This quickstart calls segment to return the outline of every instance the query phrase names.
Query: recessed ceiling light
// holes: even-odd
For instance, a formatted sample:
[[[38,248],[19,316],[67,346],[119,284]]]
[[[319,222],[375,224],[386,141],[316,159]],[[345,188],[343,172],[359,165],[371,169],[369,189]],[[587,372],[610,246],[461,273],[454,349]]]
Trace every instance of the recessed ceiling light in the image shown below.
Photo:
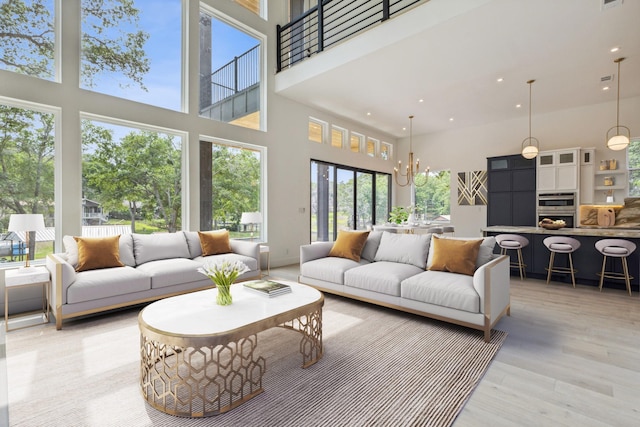
[[[617,46],[610,49],[611,54],[612,53],[618,52],[621,49]]]
[[[603,89],[601,90],[606,91],[610,89],[609,86],[605,86],[601,88]]]
[[[371,112],[367,112],[366,114],[367,116],[371,116]]]
[[[403,127],[402,130],[405,131],[406,131],[406,127]]]
[[[449,119],[450,122],[454,121],[454,119],[455,118],[451,117]]]
[[[420,100],[417,102],[422,103],[424,102],[424,99],[418,99]]]
[[[516,104],[515,108],[516,107],[517,108],[521,108],[521,104]]]
[[[500,83],[504,81],[505,80],[501,77],[497,79],[497,82]]]

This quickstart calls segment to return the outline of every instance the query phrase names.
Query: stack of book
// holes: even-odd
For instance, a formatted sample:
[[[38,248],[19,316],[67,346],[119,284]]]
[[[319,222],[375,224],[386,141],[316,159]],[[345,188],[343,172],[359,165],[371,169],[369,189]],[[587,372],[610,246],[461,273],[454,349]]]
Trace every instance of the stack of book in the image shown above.
[[[292,292],[291,291],[291,287],[288,285],[268,280],[255,280],[253,281],[248,281],[243,284],[246,289],[264,296],[272,297]]]

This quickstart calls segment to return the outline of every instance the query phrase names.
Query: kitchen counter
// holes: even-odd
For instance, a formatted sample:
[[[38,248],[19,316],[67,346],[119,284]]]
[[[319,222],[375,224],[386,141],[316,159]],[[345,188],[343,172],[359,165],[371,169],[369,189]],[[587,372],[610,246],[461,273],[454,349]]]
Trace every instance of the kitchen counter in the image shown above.
[[[624,228],[620,227],[606,228],[595,226],[572,228],[567,227],[556,230],[549,230],[541,227],[523,226],[490,226],[481,229],[484,235],[488,233],[532,234],[558,235],[575,236],[615,237],[616,238],[640,238],[640,229],[634,228]]]
[[[562,228],[558,230],[548,230],[541,227],[525,226],[490,226],[481,229],[485,236],[494,236],[500,234],[517,234],[527,238],[531,243],[522,249],[522,254],[527,277],[546,280],[550,252],[544,244],[544,239],[550,236],[570,236],[580,241],[581,247],[572,254],[574,267],[577,269],[576,280],[579,284],[597,286],[599,281],[599,274],[602,267],[603,257],[595,247],[596,242],[604,238],[619,238],[629,240],[637,245],[638,249],[627,257],[629,269],[633,277],[631,281],[633,291],[637,292],[640,282],[640,229],[619,227],[609,228],[591,227],[569,228]],[[607,278],[603,285],[608,288],[625,289],[624,282]],[[621,263],[619,259],[609,257],[607,269],[621,272]],[[556,265],[567,267],[568,259],[565,254],[559,254],[556,258]],[[553,280],[570,282],[570,275],[554,275]],[[516,251],[509,251],[512,262],[516,262]],[[494,252],[499,252],[500,248],[496,245]],[[512,270],[512,274],[517,274],[517,270]]]

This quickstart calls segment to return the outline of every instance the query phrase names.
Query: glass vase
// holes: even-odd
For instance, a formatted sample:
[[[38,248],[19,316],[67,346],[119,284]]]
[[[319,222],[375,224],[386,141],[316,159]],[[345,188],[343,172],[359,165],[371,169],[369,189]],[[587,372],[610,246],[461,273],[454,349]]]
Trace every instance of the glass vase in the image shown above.
[[[217,285],[217,290],[218,290],[216,299],[216,303],[219,305],[224,306],[232,304],[232,296],[230,292],[230,286],[228,285]]]

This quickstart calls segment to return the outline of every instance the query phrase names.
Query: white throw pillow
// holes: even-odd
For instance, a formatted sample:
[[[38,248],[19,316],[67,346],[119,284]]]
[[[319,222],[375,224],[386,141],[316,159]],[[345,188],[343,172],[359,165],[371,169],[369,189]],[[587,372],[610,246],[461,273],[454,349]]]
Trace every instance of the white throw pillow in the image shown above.
[[[440,236],[436,237],[439,238],[445,239],[468,240],[477,240],[482,239],[483,241],[480,246],[478,254],[476,261],[476,269],[483,265],[491,260],[493,256],[493,252],[496,242],[495,237],[491,236],[482,238],[464,238],[458,237]],[[429,252],[427,260],[427,269],[432,266],[433,256],[433,245],[430,246]],[[434,235],[432,238],[436,238]]]
[[[381,238],[379,246],[375,256],[375,261],[382,261],[395,262],[412,265],[424,269],[426,266],[426,262],[430,244],[430,234],[423,234],[419,235],[411,234],[400,234],[383,232]]]
[[[190,258],[189,248],[185,236],[181,231],[176,233],[163,233],[147,235],[139,234],[132,234],[135,260],[137,265],[156,260],[175,258]]]
[[[72,265],[76,269],[78,262],[78,255],[79,255],[77,242],[75,240],[72,235],[64,235],[63,238],[63,244],[65,249],[67,262]]]

